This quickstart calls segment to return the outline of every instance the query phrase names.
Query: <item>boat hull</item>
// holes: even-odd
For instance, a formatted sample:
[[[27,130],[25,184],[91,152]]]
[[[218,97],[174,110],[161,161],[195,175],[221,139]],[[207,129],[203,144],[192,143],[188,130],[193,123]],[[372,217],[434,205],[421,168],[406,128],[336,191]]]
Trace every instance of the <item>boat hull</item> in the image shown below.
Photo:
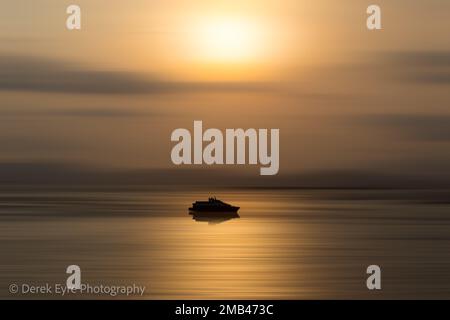
[[[235,213],[241,208],[239,207],[232,206],[228,207],[216,207],[210,206],[212,207],[208,207],[204,206],[206,207],[193,207],[189,208],[189,211],[196,212],[214,213],[217,212],[224,213],[228,212]]]

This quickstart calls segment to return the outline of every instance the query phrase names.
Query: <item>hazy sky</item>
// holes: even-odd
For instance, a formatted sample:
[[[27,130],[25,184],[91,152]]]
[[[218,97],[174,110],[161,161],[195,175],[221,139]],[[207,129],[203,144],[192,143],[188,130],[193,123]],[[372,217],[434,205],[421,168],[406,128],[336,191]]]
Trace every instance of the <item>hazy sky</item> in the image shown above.
[[[450,2],[445,0],[416,1],[412,0],[377,1],[382,10],[382,31],[366,30],[366,8],[373,2],[360,0],[344,1],[261,0],[219,1],[150,1],[138,0],[120,1],[0,0],[0,163],[31,162],[56,162],[127,168],[172,168],[170,133],[177,128],[192,128],[193,120],[203,120],[204,127],[231,128],[280,128],[280,173],[319,170],[375,170],[389,172],[450,172]],[[82,12],[82,30],[69,32],[65,27],[66,7],[73,3],[80,5]],[[257,174],[259,166],[248,168]]]

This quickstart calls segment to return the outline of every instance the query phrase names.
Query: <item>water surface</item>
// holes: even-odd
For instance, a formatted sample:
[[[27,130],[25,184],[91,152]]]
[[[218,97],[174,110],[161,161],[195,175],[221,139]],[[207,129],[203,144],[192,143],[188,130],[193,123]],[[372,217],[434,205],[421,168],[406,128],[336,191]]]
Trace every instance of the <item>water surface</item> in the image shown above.
[[[42,191],[30,190],[3,191],[0,197],[0,296],[4,298],[18,297],[8,293],[10,283],[65,283],[67,266],[73,264],[81,266],[83,282],[108,285],[146,285],[145,299],[285,299],[348,298],[450,298],[450,207],[446,191],[370,190],[263,190],[250,189],[205,191],[165,189],[140,191],[46,190]],[[220,222],[196,221],[188,213],[187,209],[193,201],[204,199],[212,195],[241,207],[238,218]],[[382,267],[382,290],[377,293],[366,289],[366,268],[372,263]],[[26,298],[59,298],[55,296],[34,295]]]

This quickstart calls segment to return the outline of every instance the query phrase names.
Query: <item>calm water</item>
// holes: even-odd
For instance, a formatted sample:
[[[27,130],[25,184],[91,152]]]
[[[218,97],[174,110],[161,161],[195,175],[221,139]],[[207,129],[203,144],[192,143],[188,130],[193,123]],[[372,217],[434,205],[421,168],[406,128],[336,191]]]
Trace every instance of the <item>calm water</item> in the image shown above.
[[[261,190],[216,191],[212,193],[200,190],[164,190],[107,192],[89,191],[18,191],[2,191],[0,198],[0,296],[4,298],[19,297],[8,293],[10,283],[22,284],[65,283],[67,265],[76,264],[82,268],[82,281],[93,284],[116,285],[136,284],[146,286],[145,299],[213,299],[226,298],[241,299],[380,298],[450,298],[450,214],[449,193],[445,191]],[[218,223],[193,220],[186,210],[194,200],[206,199],[211,194],[240,207],[239,218]],[[370,293],[366,288],[366,266],[377,263],[382,269],[382,291]],[[58,298],[54,296],[28,296]]]

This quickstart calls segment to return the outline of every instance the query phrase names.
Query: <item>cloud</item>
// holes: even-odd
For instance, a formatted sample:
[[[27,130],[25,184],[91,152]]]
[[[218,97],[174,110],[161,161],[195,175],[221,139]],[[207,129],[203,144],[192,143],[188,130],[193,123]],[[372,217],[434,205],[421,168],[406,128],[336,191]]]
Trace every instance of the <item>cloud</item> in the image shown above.
[[[420,66],[437,67],[439,68],[444,67],[450,67],[450,52],[444,51],[433,51],[423,52],[405,51],[403,52],[391,53],[387,55],[394,61],[401,64],[406,65]]]
[[[91,70],[53,60],[31,57],[1,55],[0,60],[0,90],[45,92],[87,94],[151,94],[197,92],[232,92],[265,91],[273,89],[270,84],[257,82],[190,82],[168,81],[146,75],[129,72],[103,71]]]
[[[359,116],[360,121],[364,121],[364,124],[374,125],[383,129],[394,130],[404,134],[408,137],[416,140],[429,141],[450,141],[450,115],[443,114],[427,115],[417,115],[395,114],[388,114],[386,115],[373,115]]]
[[[161,117],[167,115],[161,112],[145,111],[132,110],[128,109],[104,108],[89,108],[78,109],[70,108],[58,109],[14,108],[16,109],[0,110],[0,117],[4,118],[7,117],[86,117],[91,118],[95,117],[102,118],[121,118],[144,117]]]
[[[386,53],[385,57],[389,64],[392,65],[393,70],[400,72],[400,76],[403,80],[406,79],[410,81],[424,84],[441,85],[446,85],[450,84],[450,51],[439,51],[417,52],[412,51],[410,52],[406,52]]]
[[[0,185],[44,186],[48,185],[71,186],[106,186],[121,188],[129,186],[144,188],[158,186],[162,187],[170,185],[181,187],[190,188],[189,186],[203,186],[207,185],[211,188],[237,187],[246,188],[252,187],[265,188],[414,188],[435,187],[450,187],[449,172],[440,172],[436,174],[420,172],[413,172],[406,174],[390,171],[332,170],[297,173],[287,173],[269,177],[269,176],[262,177],[256,174],[237,170],[235,168],[221,169],[210,167],[205,167],[193,169],[171,168],[161,169],[122,169],[90,166],[71,163],[47,162],[19,162],[0,162]]]
[[[2,134],[0,137],[0,144],[2,147],[2,156],[6,156],[10,153],[16,154],[26,154],[35,153],[48,155],[48,154],[57,152],[59,153],[67,151],[81,151],[81,145],[73,141],[71,141],[69,145],[65,139],[56,135],[43,137],[38,136],[20,137],[22,136],[12,138]]]
[[[420,83],[439,84],[446,85],[450,84],[450,73],[436,72],[428,72],[421,74],[417,74],[412,77],[412,81],[413,80]]]

